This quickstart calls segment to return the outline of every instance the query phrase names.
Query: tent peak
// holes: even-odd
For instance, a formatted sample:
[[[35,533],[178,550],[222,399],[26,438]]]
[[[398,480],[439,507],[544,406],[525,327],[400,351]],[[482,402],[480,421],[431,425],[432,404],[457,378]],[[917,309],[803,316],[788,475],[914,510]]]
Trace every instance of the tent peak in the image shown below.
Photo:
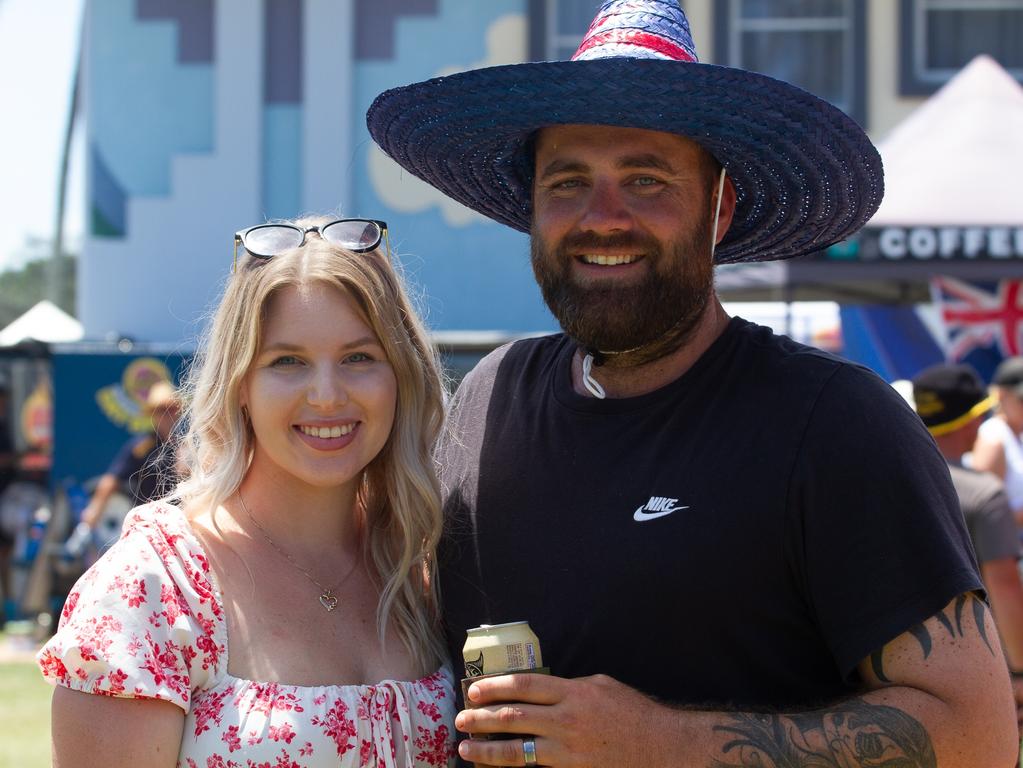
[[[12,346],[21,342],[31,340],[46,342],[60,342],[77,341],[82,338],[82,328],[79,322],[52,302],[44,299],[40,301],[12,322],[0,332],[0,346]]]
[[[1023,212],[1018,199],[1017,181],[1023,174],[1023,88],[991,56],[979,54],[924,103],[919,106],[877,145],[885,167],[886,194],[870,226],[902,225],[1019,226],[1023,223]]]
[[[962,87],[957,81],[964,81],[969,82],[974,79],[985,83],[990,87],[996,84],[1019,95],[1023,95],[1023,86],[1010,74],[989,54],[982,53],[977,55],[949,80],[938,92],[955,87]]]

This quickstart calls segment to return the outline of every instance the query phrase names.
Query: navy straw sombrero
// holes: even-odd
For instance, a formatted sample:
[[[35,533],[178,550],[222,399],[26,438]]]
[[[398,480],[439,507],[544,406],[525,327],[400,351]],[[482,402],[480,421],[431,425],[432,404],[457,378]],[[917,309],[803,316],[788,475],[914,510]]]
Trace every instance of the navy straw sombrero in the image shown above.
[[[555,124],[589,124],[640,128],[680,134],[699,142],[725,167],[739,198],[732,224],[714,255],[717,263],[760,261],[789,258],[821,250],[849,236],[869,220],[882,200],[884,184],[880,156],[861,128],[838,108],[794,86],[757,73],[698,62],[687,19],[676,0],[606,0],[571,61],[517,64],[474,70],[389,90],[377,97],[366,115],[370,133],[381,148],[404,168],[466,206],[522,232],[530,230],[533,169],[532,137],[538,129]]]

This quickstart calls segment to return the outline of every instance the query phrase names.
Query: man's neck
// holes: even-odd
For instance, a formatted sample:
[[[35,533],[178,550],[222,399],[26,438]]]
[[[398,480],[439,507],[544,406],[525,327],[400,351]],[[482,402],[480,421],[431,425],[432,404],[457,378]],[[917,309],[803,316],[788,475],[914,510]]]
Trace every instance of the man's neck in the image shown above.
[[[972,441],[968,441],[964,440],[959,430],[945,435],[936,436],[934,439],[939,451],[949,464],[961,465],[962,457],[972,446]]]
[[[602,386],[608,398],[623,398],[639,396],[657,390],[676,380],[689,370],[692,366],[724,331],[730,319],[715,295],[708,304],[696,327],[679,348],[655,360],[629,366],[627,358],[613,364],[593,368],[592,375]],[[583,395],[592,396],[583,383],[582,362],[586,352],[579,348],[572,360],[572,380],[575,391]]]

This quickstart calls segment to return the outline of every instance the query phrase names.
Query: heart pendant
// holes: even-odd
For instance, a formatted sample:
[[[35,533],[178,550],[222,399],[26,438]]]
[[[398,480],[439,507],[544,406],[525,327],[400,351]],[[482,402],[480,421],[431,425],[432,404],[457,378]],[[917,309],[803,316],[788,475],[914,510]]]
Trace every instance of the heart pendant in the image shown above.
[[[330,593],[324,593],[319,596],[319,601],[327,612],[332,612],[338,606],[338,599]]]

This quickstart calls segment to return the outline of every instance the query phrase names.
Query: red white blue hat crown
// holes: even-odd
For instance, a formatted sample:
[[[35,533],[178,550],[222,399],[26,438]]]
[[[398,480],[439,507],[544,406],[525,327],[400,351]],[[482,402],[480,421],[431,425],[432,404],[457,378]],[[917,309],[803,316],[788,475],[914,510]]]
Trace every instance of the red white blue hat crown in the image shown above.
[[[641,2],[634,0],[610,0],[601,7],[571,60],[588,60],[610,57],[657,58],[694,62],[698,60],[687,17],[677,3],[652,0]]]

